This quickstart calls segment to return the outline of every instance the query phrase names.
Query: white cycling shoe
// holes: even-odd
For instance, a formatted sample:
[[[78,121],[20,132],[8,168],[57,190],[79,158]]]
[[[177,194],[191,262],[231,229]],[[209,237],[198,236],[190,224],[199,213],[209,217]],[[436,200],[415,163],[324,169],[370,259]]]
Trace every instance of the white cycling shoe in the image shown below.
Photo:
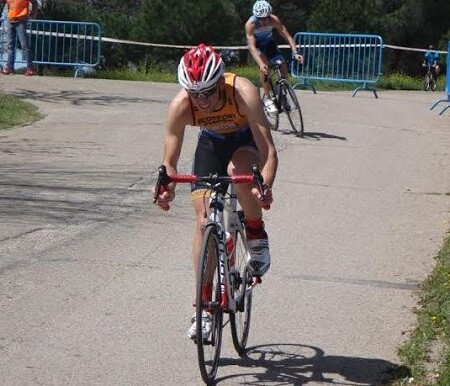
[[[209,312],[203,311],[202,316],[202,336],[203,340],[207,340],[208,339],[212,329],[212,316]],[[195,313],[191,319],[192,324],[187,333],[188,337],[193,340],[197,340],[196,314]]]
[[[264,101],[264,106],[267,113],[271,114],[275,114],[279,111],[278,110],[274,102],[271,98],[266,98]]]
[[[264,238],[262,239],[248,240],[249,250],[250,255],[247,264],[249,270],[251,275],[260,277],[264,275],[268,270],[270,266],[270,253],[268,239]]]

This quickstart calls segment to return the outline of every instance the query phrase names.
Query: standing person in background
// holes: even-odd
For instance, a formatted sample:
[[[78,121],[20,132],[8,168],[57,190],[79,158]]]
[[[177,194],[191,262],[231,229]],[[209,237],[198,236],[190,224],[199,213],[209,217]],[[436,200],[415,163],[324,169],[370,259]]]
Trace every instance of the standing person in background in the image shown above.
[[[303,63],[303,56],[297,52],[297,48],[293,38],[279,18],[273,14],[271,5],[266,0],[257,0],[253,6],[253,14],[248,20],[245,25],[246,36],[248,43],[249,50],[253,58],[258,65],[260,70],[260,81],[264,90],[266,111],[274,113],[278,110],[270,97],[270,93],[267,76],[269,64],[273,64],[278,60],[283,61],[282,73],[285,78],[288,74],[288,69],[284,57],[277,47],[273,31],[276,30],[288,43],[292,51],[294,58],[301,63]]]
[[[439,60],[440,56],[433,45],[429,45],[429,50],[425,52],[424,57],[424,61],[423,59],[422,65],[425,69],[425,73],[426,72],[428,67],[430,67],[435,79],[437,79],[437,77],[440,73],[440,67]]]
[[[8,75],[14,73],[14,68],[16,48],[16,37],[18,37],[22,48],[23,55],[27,68],[25,74],[26,76],[30,76],[34,75],[33,66],[29,42],[29,39],[26,32],[29,20],[36,17],[38,7],[37,0],[0,0],[0,7],[2,7],[6,4],[8,5],[7,20],[7,47],[8,53],[6,66],[2,73]]]

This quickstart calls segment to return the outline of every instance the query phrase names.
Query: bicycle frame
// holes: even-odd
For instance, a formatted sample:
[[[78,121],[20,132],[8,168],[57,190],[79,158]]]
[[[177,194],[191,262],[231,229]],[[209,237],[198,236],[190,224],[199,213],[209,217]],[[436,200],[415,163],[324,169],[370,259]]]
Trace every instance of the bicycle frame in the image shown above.
[[[287,83],[287,79],[282,75],[281,69],[282,65],[282,61],[278,60],[271,68],[267,76],[270,90],[275,103],[277,108],[278,108],[279,112],[283,112],[283,107],[281,102],[281,89],[278,85]]]
[[[229,258],[231,254],[227,254],[225,246],[226,240],[226,232],[233,234],[236,228],[242,227],[242,223],[238,216],[237,207],[237,197],[234,191],[233,184],[240,183],[255,183],[263,198],[264,195],[263,180],[258,165],[253,165],[253,174],[246,175],[224,176],[211,175],[202,177],[193,175],[178,175],[168,176],[164,164],[159,167],[159,175],[155,192],[154,202],[156,202],[157,196],[161,186],[166,186],[171,182],[193,183],[201,181],[205,183],[211,191],[209,202],[210,211],[208,215],[208,220],[204,227],[213,226],[218,230],[219,242],[219,259],[220,269],[221,301],[220,306],[225,312],[236,311],[236,303],[235,298],[230,304],[231,294],[230,283],[226,283],[226,278],[230,277],[229,264]],[[220,189],[223,183],[231,183],[229,205],[225,206],[226,198]],[[251,287],[261,282],[260,277],[254,277]],[[225,223],[224,214],[224,208],[228,212],[227,223]],[[245,238],[246,248],[248,249],[247,241]]]
[[[234,191],[233,185],[230,186],[229,197],[224,196],[222,192],[214,191],[210,195],[209,205],[210,211],[208,220],[204,227],[213,226],[218,230],[219,242],[219,251],[220,277],[221,297],[220,306],[224,312],[235,312],[239,301],[232,296],[231,289],[234,283],[228,282],[228,278],[232,280],[230,261],[237,245],[233,241],[233,248],[229,253],[226,248],[227,238],[228,233],[232,239],[236,230],[244,231],[241,219],[239,217],[237,205],[237,197]],[[246,249],[248,249],[247,239],[243,239]],[[254,287],[255,283],[250,287]],[[251,289],[248,286],[247,290]]]
[[[239,355],[244,355],[250,324],[252,289],[256,284],[262,282],[259,277],[250,276],[246,264],[248,252],[248,245],[243,227],[243,220],[238,209],[237,196],[234,191],[234,183],[254,183],[263,197],[263,180],[257,164],[253,166],[253,174],[246,175],[224,176],[211,175],[202,177],[194,175],[176,175],[168,176],[164,165],[160,165],[154,200],[155,203],[162,188],[167,189],[167,185],[172,182],[194,183],[203,182],[211,193],[208,202],[209,210],[206,223],[202,226],[203,232],[196,287],[196,312],[195,316],[196,326],[196,340],[199,366],[202,378],[207,384],[212,384],[217,372],[222,342],[223,320],[223,313],[229,313],[229,320],[231,329],[233,344]],[[206,339],[203,335],[203,316],[205,312],[209,315],[211,329]],[[227,232],[236,237],[233,247],[229,252],[226,247]],[[229,193],[224,193],[222,189],[225,184],[230,184]],[[209,285],[215,287],[210,289],[211,294],[205,293]],[[232,256],[235,261],[231,264]]]
[[[267,79],[270,92],[270,96],[273,100],[277,109],[277,112],[270,112],[265,109],[265,113],[272,130],[278,130],[281,113],[285,113],[293,132],[299,137],[303,137],[304,131],[303,117],[302,114],[300,104],[293,88],[286,77],[284,77],[282,72],[283,62],[284,61],[278,60],[275,64],[269,67],[269,72],[267,75]]]

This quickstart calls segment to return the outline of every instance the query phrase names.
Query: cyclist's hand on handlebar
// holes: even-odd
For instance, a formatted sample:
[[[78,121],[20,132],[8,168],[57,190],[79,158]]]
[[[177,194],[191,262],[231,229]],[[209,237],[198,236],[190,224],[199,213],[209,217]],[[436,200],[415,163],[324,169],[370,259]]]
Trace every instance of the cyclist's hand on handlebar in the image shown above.
[[[169,186],[160,186],[158,194],[156,198],[155,204],[159,206],[162,210],[166,211],[170,210],[170,203],[175,197],[175,192],[173,187]],[[156,186],[155,188],[154,186],[152,190],[154,194],[155,192]]]
[[[270,209],[270,205],[273,201],[272,189],[264,183],[263,188],[263,196],[261,193],[258,188],[259,187],[253,187],[252,190],[252,194],[257,198],[260,205],[262,207],[267,210]]]
[[[301,65],[302,63],[303,65],[304,61],[303,55],[299,54],[300,53],[296,53],[295,52],[294,57]]]
[[[268,65],[264,64],[260,66],[260,71],[266,75],[267,77],[269,69]]]

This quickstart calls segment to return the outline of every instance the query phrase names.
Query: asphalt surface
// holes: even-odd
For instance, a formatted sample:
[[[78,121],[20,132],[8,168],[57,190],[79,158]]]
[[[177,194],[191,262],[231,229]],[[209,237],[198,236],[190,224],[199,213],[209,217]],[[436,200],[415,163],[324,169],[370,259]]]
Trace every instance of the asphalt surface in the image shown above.
[[[195,346],[186,336],[192,307],[194,287],[190,256],[193,221],[187,187],[180,187],[171,211],[165,214],[152,205],[149,188],[153,183],[161,157],[167,103],[178,90],[178,85],[14,75],[0,77],[0,90],[23,98],[37,105],[46,117],[35,124],[0,132],[0,372],[2,385],[201,385]],[[265,216],[272,252],[272,268],[256,290],[247,357],[240,359],[233,350],[228,327],[224,333],[224,346],[218,376],[218,385],[379,385],[399,364],[397,349],[414,326],[418,286],[434,266],[434,258],[450,226],[450,115],[428,110],[440,93],[379,91],[377,100],[371,93],[325,92],[298,91],[303,107],[307,135],[303,139],[281,132],[273,133],[281,161],[274,191],[275,202]],[[188,173],[198,129],[188,127],[179,169]]]

